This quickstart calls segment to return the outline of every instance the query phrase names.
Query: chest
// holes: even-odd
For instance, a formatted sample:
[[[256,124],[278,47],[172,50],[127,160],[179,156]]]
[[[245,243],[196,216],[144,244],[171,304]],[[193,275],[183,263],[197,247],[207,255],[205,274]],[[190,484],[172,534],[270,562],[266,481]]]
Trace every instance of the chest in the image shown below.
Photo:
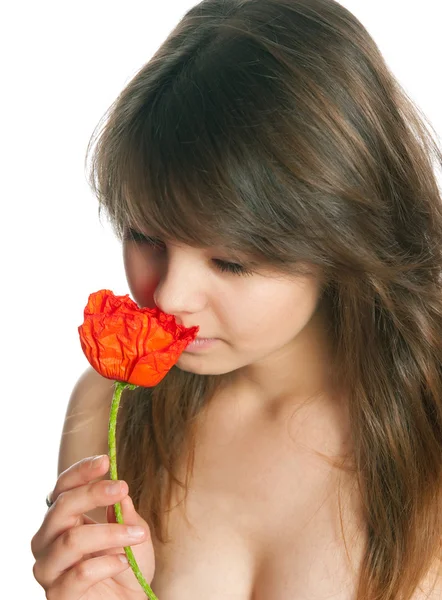
[[[169,515],[169,542],[163,545],[154,540],[157,570],[151,587],[161,600],[214,599],[227,598],[234,600],[320,600],[331,597],[335,600],[353,600],[363,545],[357,497],[349,483],[334,469],[314,453],[300,431],[296,433],[289,428],[273,427],[255,422],[253,427],[242,428],[217,422],[216,427],[208,425],[198,439],[192,480],[186,502],[181,489],[175,492]],[[344,527],[342,532],[339,511],[340,502]]]

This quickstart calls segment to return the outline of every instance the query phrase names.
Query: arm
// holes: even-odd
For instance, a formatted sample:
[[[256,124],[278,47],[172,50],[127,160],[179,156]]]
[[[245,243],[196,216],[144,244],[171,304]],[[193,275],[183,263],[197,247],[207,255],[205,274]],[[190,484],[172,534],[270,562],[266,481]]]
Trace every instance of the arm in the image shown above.
[[[114,382],[99,375],[92,367],[88,367],[79,378],[73,389],[68,404],[60,444],[58,462],[58,475],[74,463],[88,456],[99,454],[108,454],[108,425],[110,408],[114,389]],[[101,507],[85,514],[99,522],[106,523],[106,509]],[[109,473],[95,480],[110,479]]]

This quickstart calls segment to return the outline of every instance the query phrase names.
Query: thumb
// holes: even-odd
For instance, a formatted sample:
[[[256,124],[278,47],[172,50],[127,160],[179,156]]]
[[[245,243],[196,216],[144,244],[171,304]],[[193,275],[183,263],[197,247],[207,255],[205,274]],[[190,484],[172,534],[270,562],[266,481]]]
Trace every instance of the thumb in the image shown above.
[[[130,496],[126,495],[120,502],[121,508],[124,524],[129,525],[137,525],[149,529],[146,522],[138,513],[135,509],[133,502]]]
[[[154,548],[152,542],[151,532],[148,524],[136,511],[131,497],[128,495],[120,502],[124,525],[135,525],[140,526],[148,533],[143,541],[131,546],[135,558],[142,573],[147,582],[151,583],[153,579],[155,571],[155,559]],[[114,515],[113,507],[107,507],[112,509]]]
[[[139,515],[135,509],[133,502],[130,496],[126,495],[120,502],[121,511],[123,519],[123,523],[126,525],[137,525],[142,526],[148,529],[147,524],[143,518]],[[107,515],[106,513],[108,523],[117,523],[115,512],[115,505],[109,505],[107,508]]]

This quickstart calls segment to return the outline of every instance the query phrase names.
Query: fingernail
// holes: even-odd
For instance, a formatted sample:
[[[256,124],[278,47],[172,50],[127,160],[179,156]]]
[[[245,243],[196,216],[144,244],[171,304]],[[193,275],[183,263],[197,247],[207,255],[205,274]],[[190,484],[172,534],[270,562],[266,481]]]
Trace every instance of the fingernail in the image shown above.
[[[92,460],[90,465],[92,469],[93,468],[98,468],[101,464],[103,461],[105,455],[101,455],[97,456]]]
[[[139,538],[143,537],[143,536],[145,532],[143,528],[138,526],[128,526],[127,529],[127,533],[130,537]]]
[[[121,482],[117,481],[113,481],[115,482],[110,483],[106,486],[105,490],[107,494],[117,494],[120,492],[121,488]]]

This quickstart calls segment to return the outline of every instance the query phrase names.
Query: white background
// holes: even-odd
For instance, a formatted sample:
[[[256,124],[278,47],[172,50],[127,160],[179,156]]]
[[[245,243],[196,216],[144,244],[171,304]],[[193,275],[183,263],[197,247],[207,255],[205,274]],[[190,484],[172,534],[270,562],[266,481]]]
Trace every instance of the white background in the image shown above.
[[[33,578],[30,541],[45,516],[45,497],[54,485],[57,473],[58,447],[67,402],[74,383],[88,364],[82,353],[77,331],[89,293],[106,287],[118,294],[128,293],[120,247],[104,217],[99,222],[96,202],[85,181],[84,158],[89,137],[102,115],[128,81],[150,57],[188,9],[196,3],[188,0],[162,2],[125,0],[29,1],[14,0],[0,9],[1,92],[0,96],[1,208],[1,355],[2,375],[1,398],[1,541],[0,545],[1,593],[8,588],[11,599],[44,600],[45,594]],[[440,66],[442,53],[440,31],[442,11],[439,0],[421,0],[417,5],[399,0],[341,0],[371,32],[391,68],[411,96],[426,113],[438,133],[442,132]]]

